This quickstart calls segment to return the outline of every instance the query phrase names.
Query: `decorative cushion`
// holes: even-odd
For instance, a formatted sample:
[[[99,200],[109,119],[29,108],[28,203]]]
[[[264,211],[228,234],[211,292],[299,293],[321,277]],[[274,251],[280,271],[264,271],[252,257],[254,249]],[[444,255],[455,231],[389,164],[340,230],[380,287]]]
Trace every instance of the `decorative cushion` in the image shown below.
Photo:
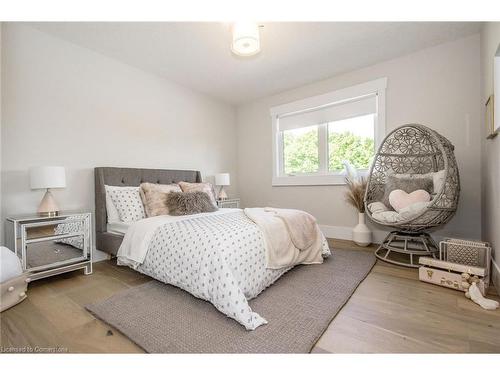
[[[433,181],[431,177],[400,177],[397,175],[388,175],[386,183],[384,196],[382,199],[382,203],[389,207],[390,205],[389,199],[389,195],[392,191],[397,190],[402,190],[407,193],[410,193],[416,190],[426,190],[429,194],[433,193]]]
[[[110,196],[109,197],[108,189],[106,189],[105,197],[106,203],[107,221],[108,223],[113,222],[119,222],[120,218],[117,210]]]
[[[178,184],[182,190],[182,192],[192,192],[199,191],[207,193],[213,205],[216,206],[216,197],[214,188],[212,184],[207,182],[199,183],[192,183],[182,181]]]
[[[381,202],[377,201],[369,204],[368,203],[368,208],[371,213],[376,213],[388,211],[391,211],[388,207]]]
[[[402,190],[398,189],[393,191],[389,194],[389,198],[390,204],[398,214],[403,209],[416,203],[426,203],[430,201],[430,195],[427,191],[419,189],[414,191],[409,194]]]
[[[207,193],[202,191],[193,191],[191,192],[172,192],[167,195],[167,204],[170,215],[175,216],[195,214],[205,212],[211,212],[218,211],[216,205],[212,204],[212,201]]]
[[[168,185],[149,183],[142,183],[140,186],[140,193],[141,199],[143,203],[145,211],[147,217],[150,217],[169,214],[167,203],[167,197],[169,193],[174,192],[182,192],[181,188],[176,184],[166,184]]]
[[[440,170],[436,172],[431,172],[424,174],[394,174],[395,177],[405,179],[425,178],[429,178],[433,180],[433,190],[430,194],[436,194],[440,192],[445,183],[446,175],[446,170]]]
[[[57,235],[66,233],[73,232],[83,231],[83,220],[86,215],[73,215],[67,219],[81,219],[82,221],[63,223],[57,225],[53,233]],[[78,249],[83,250],[84,242],[83,236],[79,236],[75,237],[70,237],[58,240],[57,243],[61,243],[70,245]]]
[[[133,222],[146,218],[145,213],[139,191],[141,191],[139,187],[128,186],[124,187],[120,186],[113,186],[105,185],[105,188],[118,212],[121,222]]]
[[[400,215],[400,219],[403,220],[409,220],[413,218],[414,218],[422,213],[426,210],[430,203],[429,201],[425,202],[416,202],[400,210],[398,214]]]
[[[372,216],[375,220],[385,223],[390,224],[397,223],[398,221],[402,221],[400,216],[396,211],[390,210],[389,211],[385,211],[373,213]]]
[[[429,202],[417,202],[403,209],[399,213],[393,210],[385,211],[380,211],[372,213],[372,218],[380,222],[388,224],[396,224],[405,221],[411,220],[421,214],[428,208]]]

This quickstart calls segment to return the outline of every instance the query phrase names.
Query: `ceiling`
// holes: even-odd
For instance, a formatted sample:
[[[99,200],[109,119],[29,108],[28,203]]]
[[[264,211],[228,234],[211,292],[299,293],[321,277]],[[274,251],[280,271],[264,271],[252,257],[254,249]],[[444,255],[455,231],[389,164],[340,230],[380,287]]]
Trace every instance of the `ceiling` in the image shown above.
[[[316,22],[263,23],[261,30],[261,54],[248,58],[236,57],[230,51],[230,24],[222,23],[167,22],[163,23],[116,22],[58,23],[48,22],[44,23],[30,23],[37,29],[98,52],[200,92],[205,93],[233,104],[238,104],[313,82],[442,43],[476,33],[480,30],[480,23],[464,22],[380,22],[376,23]]]

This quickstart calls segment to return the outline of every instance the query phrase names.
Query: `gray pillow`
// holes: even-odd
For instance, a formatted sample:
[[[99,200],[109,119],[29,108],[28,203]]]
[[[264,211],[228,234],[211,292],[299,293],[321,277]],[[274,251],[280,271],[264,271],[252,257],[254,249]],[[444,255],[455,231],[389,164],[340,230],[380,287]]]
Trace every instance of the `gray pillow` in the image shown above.
[[[218,208],[213,204],[208,194],[201,191],[195,191],[193,192],[172,192],[168,194],[166,203],[167,203],[169,214],[175,216],[188,215],[206,212],[212,212],[217,211]]]
[[[389,194],[394,190],[400,189],[408,193],[421,189],[426,191],[430,194],[433,194],[433,181],[431,177],[418,177],[404,178],[398,177],[394,175],[388,175],[387,178],[384,195],[382,199],[382,203],[386,205],[387,207],[391,207],[389,200]]]

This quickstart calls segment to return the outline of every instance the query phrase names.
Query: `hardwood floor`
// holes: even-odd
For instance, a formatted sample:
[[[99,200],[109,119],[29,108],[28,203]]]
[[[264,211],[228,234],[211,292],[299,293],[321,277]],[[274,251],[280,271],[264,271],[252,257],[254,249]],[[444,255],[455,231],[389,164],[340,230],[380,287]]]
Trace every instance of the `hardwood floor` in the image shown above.
[[[441,287],[419,282],[417,270],[392,265],[379,261],[332,322],[313,349],[314,353],[388,353],[492,352],[500,353],[500,310],[486,311],[465,298],[462,293]],[[128,268],[116,266],[114,261],[105,261],[94,264],[94,274],[86,276],[80,271],[32,282],[29,287],[27,300],[0,314],[1,337],[0,345],[3,352],[13,347],[30,349],[37,351],[108,353],[140,353],[144,351],[122,334],[94,317],[83,308],[87,304],[104,299],[119,291],[147,282],[149,278]],[[360,248],[348,241],[331,240],[332,248],[350,248],[362,251],[374,250]],[[499,299],[496,294],[489,298]]]

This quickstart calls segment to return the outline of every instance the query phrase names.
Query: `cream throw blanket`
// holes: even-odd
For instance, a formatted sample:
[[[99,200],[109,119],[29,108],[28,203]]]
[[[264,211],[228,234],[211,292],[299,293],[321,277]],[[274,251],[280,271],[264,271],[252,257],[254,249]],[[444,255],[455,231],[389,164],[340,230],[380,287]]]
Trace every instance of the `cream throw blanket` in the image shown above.
[[[263,232],[266,248],[267,268],[276,269],[302,264],[319,264],[323,262],[322,253],[322,248],[323,236],[313,216],[303,211],[290,209],[268,208],[246,208],[244,211],[248,218],[255,222]]]

